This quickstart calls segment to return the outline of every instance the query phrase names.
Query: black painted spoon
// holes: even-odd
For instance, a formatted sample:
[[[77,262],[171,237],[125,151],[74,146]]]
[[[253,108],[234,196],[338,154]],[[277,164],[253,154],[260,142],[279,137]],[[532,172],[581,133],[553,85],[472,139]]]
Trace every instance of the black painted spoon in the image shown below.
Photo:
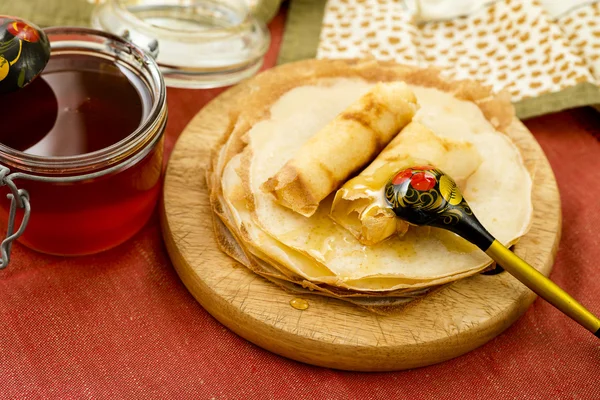
[[[35,25],[15,17],[0,15],[0,94],[12,92],[21,89],[30,83],[40,74],[47,64],[50,57],[50,44],[45,32]]]
[[[435,167],[429,166],[416,166],[400,171],[389,180],[385,187],[385,199],[398,217],[413,225],[430,226],[445,229],[453,232],[477,246],[502,267],[521,282],[541,297],[600,338],[600,320],[558,286],[495,239],[481,224],[473,213],[453,179]]]

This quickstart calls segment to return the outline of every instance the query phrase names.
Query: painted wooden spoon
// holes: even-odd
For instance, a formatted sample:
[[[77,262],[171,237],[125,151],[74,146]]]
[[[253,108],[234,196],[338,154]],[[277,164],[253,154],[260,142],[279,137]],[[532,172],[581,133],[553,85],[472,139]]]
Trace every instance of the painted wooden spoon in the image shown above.
[[[600,338],[600,319],[594,315],[558,286],[495,239],[479,222],[452,178],[433,166],[424,165],[404,169],[393,176],[385,186],[385,199],[398,217],[414,225],[442,228],[453,232],[477,246],[513,276],[541,297]]]
[[[26,86],[40,74],[47,64],[50,57],[50,45],[46,34],[39,27],[21,19],[14,17],[0,15],[0,94],[16,91]]]

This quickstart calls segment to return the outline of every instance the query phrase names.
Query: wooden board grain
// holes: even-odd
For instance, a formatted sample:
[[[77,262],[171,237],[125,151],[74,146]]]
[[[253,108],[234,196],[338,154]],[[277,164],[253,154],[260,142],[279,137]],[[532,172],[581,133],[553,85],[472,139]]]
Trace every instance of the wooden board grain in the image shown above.
[[[294,297],[235,262],[220,251],[214,239],[211,212],[204,175],[211,148],[228,127],[230,102],[245,89],[242,84],[227,91],[208,104],[191,122],[180,137],[172,154],[166,174],[161,222],[168,251],[179,276],[188,289],[206,310],[227,327],[248,340],[272,352],[306,363],[347,370],[378,371],[406,369],[438,363],[458,356],[476,348],[498,335],[520,317],[534,300],[535,295],[506,272],[491,276],[481,275],[462,280],[427,297],[417,304],[391,316],[379,316],[341,301],[313,295],[304,297],[309,301],[309,309],[302,311],[292,308],[289,303]],[[522,124],[516,123],[510,134],[523,152],[526,162],[535,166],[533,202],[535,211],[532,229],[515,247],[515,252],[546,275],[550,273],[560,238],[561,220],[559,195],[553,173],[537,142]]]

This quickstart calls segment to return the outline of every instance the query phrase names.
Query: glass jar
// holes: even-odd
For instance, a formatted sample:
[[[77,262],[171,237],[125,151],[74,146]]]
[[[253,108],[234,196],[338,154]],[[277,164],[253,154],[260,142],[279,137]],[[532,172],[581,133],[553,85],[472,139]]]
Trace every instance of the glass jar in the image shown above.
[[[92,27],[118,35],[129,37],[131,41],[145,50],[157,55],[157,62],[168,86],[187,88],[210,88],[231,85],[256,73],[262,64],[264,56],[269,47],[270,35],[265,23],[252,14],[247,0],[109,0],[95,8],[91,19]],[[276,1],[271,8],[277,8],[280,2]]]
[[[84,28],[59,28],[46,29],[52,50],[49,64],[41,75],[70,70],[77,71],[99,66],[103,69],[112,68],[123,73],[139,93],[143,110],[137,127],[117,142],[88,153],[64,156],[48,156],[29,154],[0,143],[0,154],[2,194],[14,197],[12,206],[16,211],[14,221],[11,221],[11,201],[0,199],[0,220],[4,225],[25,226],[19,242],[37,251],[58,255],[81,255],[99,252],[123,243],[141,229],[153,212],[160,192],[163,156],[163,137],[167,118],[166,93],[164,82],[155,61],[142,50],[124,39],[111,34]],[[120,113],[127,113],[126,107],[104,109],[101,103],[91,114],[96,122],[93,128],[102,134],[102,122],[119,122]],[[3,243],[3,264],[10,247],[10,241]],[[64,92],[69,93],[70,89],[65,87]],[[94,105],[94,99],[87,99]]]

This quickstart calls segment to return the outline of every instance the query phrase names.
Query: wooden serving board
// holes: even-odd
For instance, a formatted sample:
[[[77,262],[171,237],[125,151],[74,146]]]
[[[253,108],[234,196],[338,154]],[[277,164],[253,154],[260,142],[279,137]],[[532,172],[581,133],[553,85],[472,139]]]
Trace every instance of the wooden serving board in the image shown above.
[[[205,179],[205,168],[212,147],[228,126],[230,102],[243,91],[243,85],[232,88],[212,101],[192,120],[180,137],[171,157],[165,179],[162,219],[163,232],[169,254],[180,277],[190,292],[210,314],[236,333],[259,346],[286,357],[315,365],[347,370],[382,371],[406,369],[438,363],[461,355],[482,345],[502,332],[523,314],[537,296],[506,272],[495,275],[479,275],[460,281],[425,298],[418,303],[393,316],[379,316],[344,302],[315,295],[305,296],[310,308],[303,311],[292,308],[289,303],[295,297],[238,264],[220,251],[213,236],[213,223]],[[546,158],[532,135],[519,123],[512,136],[522,150],[527,163],[536,163],[533,199],[535,214],[532,229],[515,247],[517,253],[546,275],[550,273],[560,237],[561,225],[560,200],[554,176]]]

